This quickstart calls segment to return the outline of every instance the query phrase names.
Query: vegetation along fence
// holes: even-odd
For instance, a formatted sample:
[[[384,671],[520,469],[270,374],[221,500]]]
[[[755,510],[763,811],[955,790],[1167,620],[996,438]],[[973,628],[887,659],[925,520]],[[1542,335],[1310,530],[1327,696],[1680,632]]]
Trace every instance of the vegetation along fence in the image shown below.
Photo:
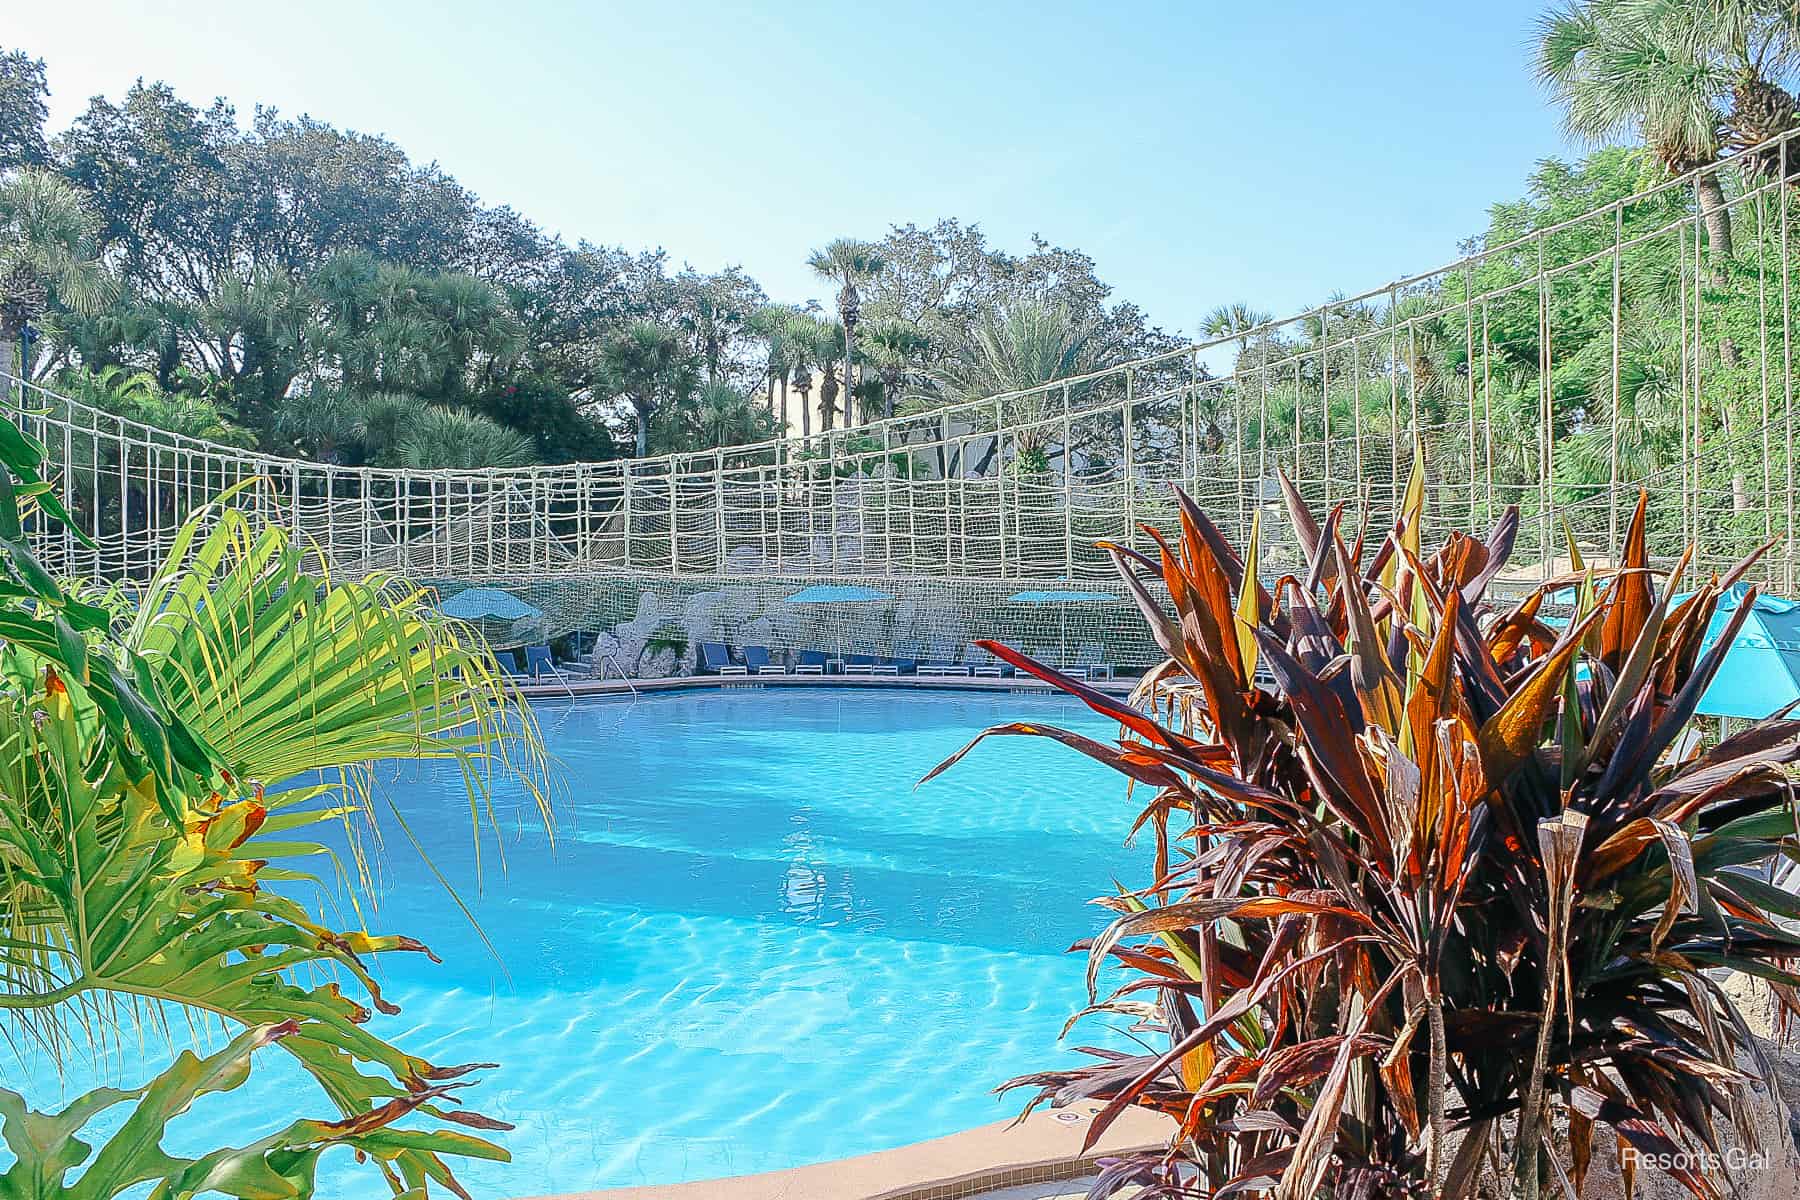
[[[153,429],[26,384],[15,387],[17,417],[63,466],[61,485],[93,545],[42,518],[32,532],[45,559],[68,572],[127,579],[145,574],[185,516],[232,484],[262,477],[235,500],[313,541],[334,573],[385,569],[419,580],[535,587],[563,629],[591,620],[597,579],[967,581],[969,602],[991,605],[1007,581],[1103,587],[1112,570],[1096,540],[1147,545],[1137,526],[1172,524],[1171,485],[1181,484],[1237,540],[1260,506],[1280,505],[1280,472],[1317,508],[1351,501],[1355,523],[1388,521],[1419,451],[1428,465],[1428,510],[1434,526],[1487,528],[1508,504],[1523,514],[1514,560],[1521,577],[1559,574],[1569,537],[1594,559],[1616,544],[1640,488],[1650,492],[1652,554],[1666,559],[1694,541],[1702,569],[1719,569],[1768,539],[1782,539],[1760,572],[1782,590],[1795,589],[1795,241],[1800,240],[1800,174],[1788,136],[1426,273],[1219,339],[1038,388],[846,429],[692,455],[476,472],[362,468],[274,458]],[[1296,547],[1271,541],[1263,557],[1277,571],[1296,562]]]

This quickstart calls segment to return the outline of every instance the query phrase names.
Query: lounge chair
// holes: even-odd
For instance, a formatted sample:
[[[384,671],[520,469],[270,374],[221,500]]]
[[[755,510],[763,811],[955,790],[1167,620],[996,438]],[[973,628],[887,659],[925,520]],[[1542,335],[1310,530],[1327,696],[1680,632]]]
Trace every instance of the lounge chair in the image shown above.
[[[1088,643],[1078,647],[1071,667],[1086,672],[1080,677],[1088,679],[1105,679],[1110,680],[1114,678],[1114,668],[1112,664],[1104,661],[1104,649],[1096,644]]]
[[[787,665],[773,661],[767,647],[748,645],[743,648],[744,663],[750,674],[775,674],[786,675]]]
[[[920,666],[929,659],[929,652],[922,640],[910,638],[896,641],[893,647],[893,656],[887,660],[893,663],[899,675],[915,675],[919,673]]]
[[[796,655],[796,661],[793,672],[796,675],[824,675],[826,666],[826,656],[823,651],[811,650],[799,650]]]
[[[866,654],[848,654],[844,660],[843,673],[847,675],[896,675],[898,671],[895,665],[881,660],[875,656]]]
[[[525,661],[525,673],[532,678],[559,678],[561,673],[556,666],[549,646],[540,644],[524,647]]]
[[[978,647],[971,647],[964,656],[971,676],[993,678],[1009,678],[1015,673],[1009,665],[1003,663],[989,652]]]
[[[732,663],[729,649],[724,643],[701,642],[699,646],[699,657],[698,666],[703,673],[718,675],[743,675],[748,673],[744,665]]]
[[[918,663],[916,667],[916,674],[922,677],[958,677],[967,678],[970,674],[970,667],[965,664],[950,663],[941,661],[925,660]]]

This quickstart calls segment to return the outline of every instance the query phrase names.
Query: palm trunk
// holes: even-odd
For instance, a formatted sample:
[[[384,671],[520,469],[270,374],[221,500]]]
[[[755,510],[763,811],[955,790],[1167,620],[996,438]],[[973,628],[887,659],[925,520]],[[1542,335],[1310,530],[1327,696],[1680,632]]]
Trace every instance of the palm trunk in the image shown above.
[[[1728,265],[1732,255],[1731,218],[1717,170],[1700,174],[1695,181],[1695,191],[1707,233],[1709,253],[1708,257],[1714,287],[1724,287],[1728,281]]]
[[[1715,289],[1725,289],[1729,284],[1729,265],[1732,255],[1731,216],[1717,170],[1702,173],[1695,179],[1695,192],[1708,238],[1708,260],[1712,284]],[[1722,363],[1727,367],[1739,366],[1740,355],[1733,339],[1726,335],[1720,338],[1719,346]]]
[[[847,318],[844,323],[845,366],[844,371],[844,398],[843,409],[845,416],[844,424],[847,429],[853,424],[852,414],[855,401],[853,355],[855,320]]]
[[[779,379],[780,397],[780,409],[779,413],[780,427],[780,436],[784,439],[789,436],[789,424],[788,379],[785,371]]]
[[[648,413],[644,407],[634,405],[634,413],[636,420],[636,453],[639,458],[647,457],[648,427]]]
[[[14,383],[15,372],[22,376],[23,368],[20,364],[20,342],[16,330],[0,327],[0,403],[16,409],[22,406],[22,389]]]
[[[803,439],[809,439],[811,435],[811,420],[810,389],[801,389],[800,394],[800,407],[802,434]]]

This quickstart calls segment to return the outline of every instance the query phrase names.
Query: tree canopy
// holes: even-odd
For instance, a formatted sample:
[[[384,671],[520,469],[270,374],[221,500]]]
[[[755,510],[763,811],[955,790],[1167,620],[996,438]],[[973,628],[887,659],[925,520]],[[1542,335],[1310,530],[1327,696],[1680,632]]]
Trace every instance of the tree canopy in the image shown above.
[[[772,436],[789,425],[781,399],[796,393],[811,403],[798,422],[854,423],[890,413],[898,395],[930,391],[992,310],[1026,300],[1060,307],[1131,354],[1179,344],[1111,295],[1086,255],[1038,240],[1020,257],[988,246],[980,229],[950,220],[823,242],[811,265],[836,288],[837,321],[771,299],[740,266],[703,273],[664,253],[552,236],[511,206],[486,204],[437,163],[417,164],[392,140],[259,106],[244,115],[223,98],[199,105],[162,82],[136,81],[119,98],[97,97],[62,131],[46,128],[50,70],[25,50],[0,48],[0,173],[35,167],[62,181],[82,213],[79,237],[110,283],[105,305],[75,305],[52,288],[25,318],[35,334],[21,374],[114,404],[116,389],[76,379],[114,368],[164,397],[199,405],[261,448],[349,462],[397,461],[395,445],[367,435],[366,414],[403,402],[434,412],[436,459],[472,462],[503,447],[484,427],[441,414],[476,416],[526,437],[531,460],[546,462],[709,448]],[[465,454],[445,452],[446,439],[466,436]]]

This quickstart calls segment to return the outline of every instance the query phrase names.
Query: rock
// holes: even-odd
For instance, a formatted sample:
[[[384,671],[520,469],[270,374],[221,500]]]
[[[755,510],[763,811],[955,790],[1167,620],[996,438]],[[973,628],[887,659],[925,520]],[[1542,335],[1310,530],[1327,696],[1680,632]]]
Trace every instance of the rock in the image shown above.
[[[632,620],[619,625],[612,630],[610,635],[616,643],[616,652],[620,663],[628,665],[637,664],[644,653],[649,638],[663,621],[663,603],[656,593],[646,591],[640,595],[636,616]]]
[[[638,677],[643,678],[665,678],[675,676],[678,657],[673,647],[663,646],[645,652],[639,664]]]
[[[589,656],[589,664],[593,678],[600,678],[607,674],[617,675],[623,668],[626,658],[622,653],[622,648],[618,638],[611,632],[602,632],[597,637]]]

